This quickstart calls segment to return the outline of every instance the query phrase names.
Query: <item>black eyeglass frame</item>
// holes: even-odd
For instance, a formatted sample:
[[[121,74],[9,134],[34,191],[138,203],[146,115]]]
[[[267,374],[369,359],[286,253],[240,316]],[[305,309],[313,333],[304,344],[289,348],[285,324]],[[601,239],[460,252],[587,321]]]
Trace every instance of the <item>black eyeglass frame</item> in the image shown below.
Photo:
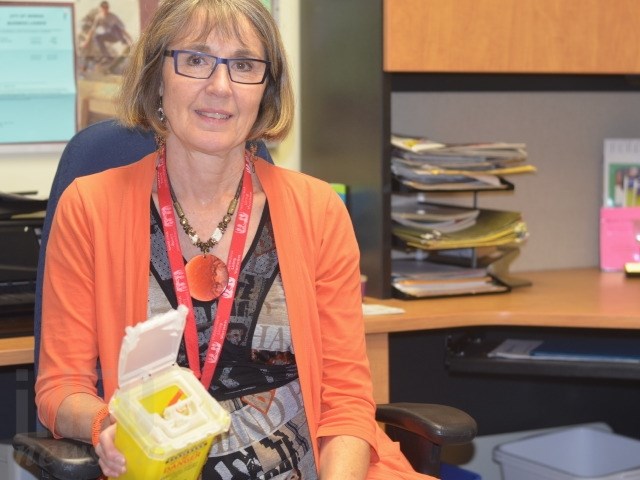
[[[174,62],[174,72],[179,75],[189,78],[200,79],[209,79],[219,64],[226,64],[229,77],[230,80],[235,83],[250,85],[255,85],[264,83],[269,73],[270,61],[266,60],[251,58],[225,58],[197,51],[172,49],[172,50],[164,50],[164,56],[169,57],[173,57]],[[197,55],[212,58],[215,60],[215,61],[208,76],[204,77],[196,77],[179,72],[178,65],[178,54],[182,53],[195,54]],[[257,82],[240,82],[233,79],[229,65],[229,61],[250,61],[259,62],[265,64],[265,70],[262,79]]]

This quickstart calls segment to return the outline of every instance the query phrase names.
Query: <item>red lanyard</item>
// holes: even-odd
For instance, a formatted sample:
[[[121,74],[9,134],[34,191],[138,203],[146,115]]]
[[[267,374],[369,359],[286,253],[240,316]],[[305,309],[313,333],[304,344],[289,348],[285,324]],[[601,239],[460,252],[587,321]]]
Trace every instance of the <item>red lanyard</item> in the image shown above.
[[[188,362],[191,369],[205,387],[209,388],[216,367],[220,357],[230,319],[230,314],[237,285],[248,229],[252,206],[253,196],[251,169],[248,152],[245,152],[245,164],[241,196],[234,226],[232,239],[227,264],[229,278],[227,286],[219,298],[216,315],[202,372],[200,366],[198,338],[193,307],[180,246],[177,227],[170,194],[164,146],[159,153],[159,160],[157,171],[158,196],[161,216],[174,287],[178,302],[188,307],[187,319],[184,336]]]

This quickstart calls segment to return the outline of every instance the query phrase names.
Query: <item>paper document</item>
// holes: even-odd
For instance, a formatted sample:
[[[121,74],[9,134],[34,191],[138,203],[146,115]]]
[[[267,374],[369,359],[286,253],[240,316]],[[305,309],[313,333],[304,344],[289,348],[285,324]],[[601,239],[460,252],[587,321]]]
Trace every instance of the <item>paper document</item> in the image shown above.
[[[631,207],[640,206],[640,139],[636,138],[630,139],[609,138],[604,140],[603,190],[604,194],[603,207]]]
[[[402,308],[376,304],[363,304],[362,307],[364,316],[378,315],[397,314],[406,312]]]
[[[66,142],[76,131],[76,105],[75,54],[73,34],[73,12],[71,4],[17,4],[5,5],[0,10],[0,63],[2,71],[0,78],[0,143]]]
[[[533,350],[541,345],[543,342],[539,340],[527,340],[507,339],[497,347],[486,355],[491,358],[525,359],[530,359]]]

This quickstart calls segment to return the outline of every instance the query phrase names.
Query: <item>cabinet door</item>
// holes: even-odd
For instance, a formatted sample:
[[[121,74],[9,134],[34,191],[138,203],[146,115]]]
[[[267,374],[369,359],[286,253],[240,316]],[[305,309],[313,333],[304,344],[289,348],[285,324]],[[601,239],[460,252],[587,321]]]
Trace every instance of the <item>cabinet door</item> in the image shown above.
[[[384,69],[388,72],[467,72],[490,73],[578,73],[611,74],[640,73],[640,1],[636,0],[384,0]]]

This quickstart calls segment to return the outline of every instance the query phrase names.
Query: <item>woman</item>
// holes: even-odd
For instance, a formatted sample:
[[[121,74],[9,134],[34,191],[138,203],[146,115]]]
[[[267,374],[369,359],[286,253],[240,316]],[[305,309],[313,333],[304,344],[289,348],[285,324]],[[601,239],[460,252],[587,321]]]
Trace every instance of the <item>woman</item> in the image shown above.
[[[41,358],[36,390],[40,419],[58,436],[93,441],[104,475],[116,477],[126,471],[125,458],[113,445],[116,426],[105,407],[117,386],[117,357],[125,327],[182,303],[191,308],[178,363],[190,367],[217,400],[232,413],[232,430],[215,441],[202,478],[351,479],[421,478],[376,425],[361,313],[359,256],[349,217],[339,197],[323,182],[267,164],[244,146],[247,140],[284,138],[292,123],[293,100],[283,47],[274,22],[259,0],[164,0],[134,50],[124,79],[119,103],[123,124],[153,129],[158,136],[158,151],[131,165],[75,180],[60,200],[49,241],[44,286]],[[97,395],[98,361],[104,388],[104,399]]]

